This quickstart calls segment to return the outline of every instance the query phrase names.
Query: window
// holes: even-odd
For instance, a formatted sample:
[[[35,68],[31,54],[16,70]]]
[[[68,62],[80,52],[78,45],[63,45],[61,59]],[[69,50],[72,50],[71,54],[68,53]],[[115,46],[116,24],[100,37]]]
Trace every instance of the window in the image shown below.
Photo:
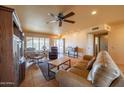
[[[46,48],[48,50],[50,46],[49,42],[49,38],[45,38],[35,37],[26,37],[26,48],[34,48],[37,52],[39,50],[43,50],[43,48]]]
[[[49,49],[50,45],[49,40],[49,38],[45,38],[45,45],[46,49]]]
[[[27,45],[26,43],[27,47],[25,48],[32,48],[33,44],[32,39],[34,38],[31,37],[27,37],[26,39]]]
[[[40,50],[43,50],[44,42],[44,38],[40,38]]]
[[[35,48],[35,50],[40,50],[39,47],[39,38],[34,37],[33,40],[33,48]]]

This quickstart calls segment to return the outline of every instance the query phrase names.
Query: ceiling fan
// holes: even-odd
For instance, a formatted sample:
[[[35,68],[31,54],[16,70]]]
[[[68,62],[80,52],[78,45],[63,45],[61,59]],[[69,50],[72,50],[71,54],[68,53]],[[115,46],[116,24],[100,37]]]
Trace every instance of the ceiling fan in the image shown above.
[[[61,12],[59,13],[57,14],[59,15],[55,15],[52,13],[48,13],[48,15],[53,17],[55,20],[52,20],[46,23],[50,23],[59,22],[59,26],[60,28],[62,26],[62,22],[65,22],[72,23],[72,24],[76,22],[74,21],[65,19],[72,16],[76,14],[73,12],[67,13],[69,14],[63,15],[63,13]]]

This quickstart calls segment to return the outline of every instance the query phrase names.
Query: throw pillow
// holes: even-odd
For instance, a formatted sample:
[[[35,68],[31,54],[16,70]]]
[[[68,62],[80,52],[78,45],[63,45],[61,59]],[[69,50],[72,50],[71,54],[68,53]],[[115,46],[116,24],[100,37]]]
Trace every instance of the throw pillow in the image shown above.
[[[92,81],[92,71],[91,69],[88,75],[87,80]]]
[[[108,54],[108,53],[103,51],[99,53],[97,58],[94,64],[93,65],[92,69],[89,74],[88,76],[89,76],[92,81],[92,83],[94,86],[101,87],[109,87],[110,85],[113,81],[114,80],[120,76],[120,71],[119,69],[115,64],[112,59]]]

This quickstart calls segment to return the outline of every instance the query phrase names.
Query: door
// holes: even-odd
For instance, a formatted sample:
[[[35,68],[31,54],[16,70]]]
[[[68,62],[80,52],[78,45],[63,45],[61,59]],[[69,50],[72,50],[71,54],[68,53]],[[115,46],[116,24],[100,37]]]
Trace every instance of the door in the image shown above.
[[[100,50],[104,50],[108,51],[108,35],[102,35],[100,38]]]
[[[108,51],[108,34],[106,33],[107,34],[103,34],[95,35],[94,38],[94,54],[97,55],[100,51],[104,50]]]

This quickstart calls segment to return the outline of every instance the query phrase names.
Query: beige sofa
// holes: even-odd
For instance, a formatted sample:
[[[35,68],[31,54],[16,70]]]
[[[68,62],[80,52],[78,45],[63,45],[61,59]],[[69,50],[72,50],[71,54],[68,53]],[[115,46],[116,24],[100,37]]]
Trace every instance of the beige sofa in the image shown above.
[[[78,62],[75,66],[71,67],[68,71],[59,71],[56,75],[56,79],[59,83],[60,86],[65,87],[123,87],[124,85],[124,76],[120,70],[117,66],[113,61],[109,54],[105,51],[101,51],[96,58],[96,59],[93,63],[93,59],[94,60],[92,56],[87,56],[89,55],[84,56],[83,60],[82,62]],[[87,69],[88,67],[88,63],[92,63],[94,64],[91,66],[90,64],[91,68],[92,69]]]

